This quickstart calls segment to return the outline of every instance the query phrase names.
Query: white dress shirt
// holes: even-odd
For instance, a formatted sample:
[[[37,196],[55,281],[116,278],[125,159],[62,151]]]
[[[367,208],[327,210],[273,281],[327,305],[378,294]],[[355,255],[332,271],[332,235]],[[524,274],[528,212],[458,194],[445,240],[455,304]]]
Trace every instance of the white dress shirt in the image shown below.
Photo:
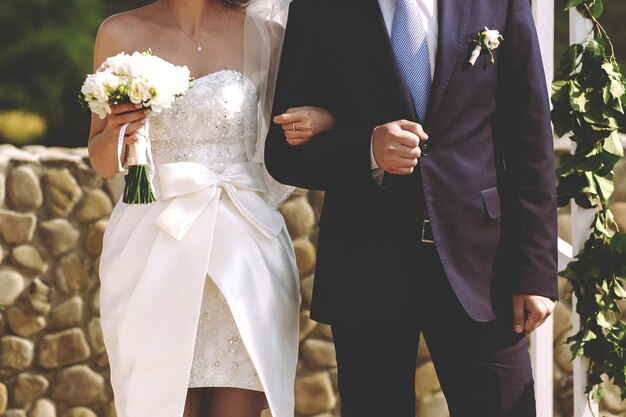
[[[436,57],[438,44],[438,11],[437,6],[438,0],[411,0],[416,2],[420,11],[426,34],[426,40],[428,45],[430,60],[431,77],[434,78]],[[391,30],[396,8],[397,0],[378,0],[379,4],[388,31],[389,37],[391,34]],[[372,148],[371,157],[371,165],[373,172],[372,174],[379,184],[384,173],[379,167],[375,160]]]

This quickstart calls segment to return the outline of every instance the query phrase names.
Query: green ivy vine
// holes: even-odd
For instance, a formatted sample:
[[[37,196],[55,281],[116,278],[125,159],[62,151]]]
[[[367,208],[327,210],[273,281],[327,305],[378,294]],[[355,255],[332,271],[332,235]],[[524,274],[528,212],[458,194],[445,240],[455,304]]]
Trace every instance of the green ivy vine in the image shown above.
[[[626,274],[626,233],[620,232],[609,207],[609,198],[614,191],[613,168],[623,156],[623,147],[618,133],[626,131],[626,81],[615,58],[613,46],[607,33],[597,20],[603,12],[603,0],[568,0],[565,10],[575,8],[593,24],[593,31],[582,44],[574,44],[562,55],[552,87],[552,119],[556,134],[561,137],[567,134],[575,144],[575,152],[562,156],[556,172],[558,179],[557,193],[559,206],[565,206],[573,200],[580,207],[596,210],[590,235],[582,250],[561,274],[569,280],[578,299],[576,308],[581,320],[581,331],[567,339],[574,357],[583,356],[589,358],[587,393],[592,392],[594,400],[599,401],[603,395],[600,385],[603,374],[621,390],[621,398],[626,400],[626,323],[619,318],[620,310],[618,301],[626,299],[624,286]]]

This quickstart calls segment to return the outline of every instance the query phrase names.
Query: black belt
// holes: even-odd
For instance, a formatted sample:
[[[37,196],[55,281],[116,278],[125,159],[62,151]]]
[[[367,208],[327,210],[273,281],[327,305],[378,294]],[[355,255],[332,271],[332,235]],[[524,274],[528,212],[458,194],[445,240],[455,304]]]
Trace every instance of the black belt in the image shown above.
[[[425,244],[434,244],[434,237],[430,220],[428,219],[424,219],[422,227],[421,238],[421,242]]]

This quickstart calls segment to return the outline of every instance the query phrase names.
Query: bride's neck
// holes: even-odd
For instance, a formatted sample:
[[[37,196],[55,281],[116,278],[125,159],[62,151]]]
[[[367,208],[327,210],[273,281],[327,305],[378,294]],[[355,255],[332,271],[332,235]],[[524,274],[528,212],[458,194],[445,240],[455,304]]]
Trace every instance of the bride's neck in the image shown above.
[[[206,30],[208,26],[215,22],[225,6],[225,0],[163,0],[164,6],[170,9],[175,18],[182,27],[191,34],[197,34]]]

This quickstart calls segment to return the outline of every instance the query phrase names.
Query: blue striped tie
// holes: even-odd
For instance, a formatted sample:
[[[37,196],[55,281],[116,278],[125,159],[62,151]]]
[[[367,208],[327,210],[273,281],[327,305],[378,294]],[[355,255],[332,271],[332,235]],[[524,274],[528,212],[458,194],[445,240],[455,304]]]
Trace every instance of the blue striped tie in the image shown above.
[[[429,53],[424,26],[421,14],[418,8],[417,0],[398,0],[391,31],[391,42],[398,63],[413,101],[414,108],[419,119],[423,124],[427,111],[431,85],[431,74]]]

